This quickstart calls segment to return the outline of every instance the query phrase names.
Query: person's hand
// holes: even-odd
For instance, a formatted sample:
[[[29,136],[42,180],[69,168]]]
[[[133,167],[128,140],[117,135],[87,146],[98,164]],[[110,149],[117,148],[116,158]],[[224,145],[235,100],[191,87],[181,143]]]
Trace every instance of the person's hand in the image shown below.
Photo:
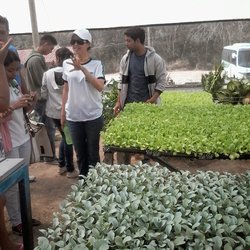
[[[8,51],[8,48],[10,44],[12,41],[11,37],[7,42],[8,43],[5,43],[1,41],[0,42],[0,64],[4,64],[4,61]]]
[[[26,102],[28,107],[29,106],[33,103],[34,99],[34,97],[30,94],[26,94],[22,96],[25,100],[25,104]]]
[[[153,95],[150,99],[146,100],[146,104],[147,103],[155,104],[158,97],[157,97]]]
[[[36,102],[37,100],[37,92],[33,91],[31,91],[30,94],[30,96],[32,100],[32,102]]]
[[[150,99],[146,100],[146,103],[154,103],[154,102],[151,97]]]
[[[67,64],[69,64],[73,66],[74,66],[74,68],[70,70],[70,72],[78,70],[82,70],[83,67],[82,66],[79,59],[76,57],[71,57],[72,62],[67,62]]]
[[[17,100],[17,101],[11,104],[11,107],[14,109],[24,108],[30,106],[32,101],[33,101],[32,96],[31,98],[30,94],[26,94],[22,96]]]
[[[155,90],[155,91],[151,98],[147,100],[146,99],[146,103],[156,104],[157,102],[158,97],[160,96],[161,92],[157,90]]]
[[[119,102],[117,102],[114,107],[113,110],[115,115],[118,115],[120,111],[121,106]]]
[[[37,92],[31,91],[30,90],[29,94],[25,95],[26,97],[26,101],[27,105],[28,106],[24,107],[24,109],[26,112],[31,112],[34,108],[35,105],[37,101]]]

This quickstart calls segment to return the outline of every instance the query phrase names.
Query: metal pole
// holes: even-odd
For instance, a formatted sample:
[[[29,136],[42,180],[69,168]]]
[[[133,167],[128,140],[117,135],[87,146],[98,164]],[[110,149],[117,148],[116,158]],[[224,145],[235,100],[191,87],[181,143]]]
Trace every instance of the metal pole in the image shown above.
[[[150,32],[150,28],[148,25],[147,30],[147,39],[148,43],[147,41],[148,44],[146,45],[151,46],[151,39]]]
[[[39,37],[37,23],[36,13],[35,4],[35,0],[29,0],[29,4],[30,14],[32,30],[33,47],[35,50],[38,46],[39,42]]]

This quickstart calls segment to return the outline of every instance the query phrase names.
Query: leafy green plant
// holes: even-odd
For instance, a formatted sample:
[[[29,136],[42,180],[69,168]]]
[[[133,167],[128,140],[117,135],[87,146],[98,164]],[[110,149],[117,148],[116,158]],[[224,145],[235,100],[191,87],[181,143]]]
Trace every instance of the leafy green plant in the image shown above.
[[[226,88],[218,90],[215,94],[215,99],[222,103],[228,104],[230,103],[234,104],[243,103],[243,99],[250,93],[250,83],[248,80],[244,79],[229,78],[227,83]]]
[[[219,67],[215,66],[215,71],[211,71],[207,74],[203,74],[201,79],[201,83],[203,87],[204,90],[212,95],[213,99],[216,99],[216,95],[215,94],[221,89],[222,89],[225,84],[225,75],[222,74],[223,70],[223,66],[221,65],[217,66]]]
[[[231,78],[227,77],[225,73],[224,74],[224,69],[222,65],[221,65],[217,67],[216,66],[214,71],[212,71],[207,74],[202,75],[201,82],[204,90],[212,95],[214,101],[217,102],[227,104],[234,104],[243,103],[243,99],[250,93],[250,84],[249,80],[242,78],[243,79]]]
[[[116,79],[111,79],[107,84],[107,85],[109,89],[108,91],[103,92],[103,102],[102,100],[103,105],[103,109],[104,125],[103,130],[105,131],[106,128],[110,121],[114,118],[113,109],[117,100],[118,92],[118,81],[114,80]]]
[[[162,105],[159,106],[145,103],[133,103],[127,104],[123,112],[115,119],[108,126],[102,136],[105,146],[145,150],[158,152],[162,154],[173,155],[184,154],[188,156],[202,157],[207,155],[211,155],[215,157],[227,157],[231,159],[239,158],[243,154],[249,154],[250,150],[249,138],[250,130],[247,119],[250,107],[249,105],[220,105],[213,102],[209,93],[203,92],[183,93],[185,92],[167,92],[162,94]]]
[[[88,177],[72,186],[72,191],[62,205],[59,213],[54,214],[52,226],[46,230],[41,230],[44,236],[39,238],[36,250],[73,249],[93,249],[97,250],[106,249],[172,249],[191,249],[224,249],[233,250],[248,249],[250,245],[250,232],[249,215],[250,201],[249,192],[250,172],[239,175],[232,175],[228,173],[220,174],[216,172],[199,172],[195,174],[185,171],[180,173],[172,172],[163,167],[153,167],[147,164],[138,166],[124,165],[109,165],[101,164],[90,170]]]

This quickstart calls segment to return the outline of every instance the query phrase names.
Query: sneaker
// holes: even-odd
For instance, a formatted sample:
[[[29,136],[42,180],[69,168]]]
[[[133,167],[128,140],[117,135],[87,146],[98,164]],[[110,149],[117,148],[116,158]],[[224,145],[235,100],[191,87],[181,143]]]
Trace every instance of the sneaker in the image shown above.
[[[30,183],[35,182],[36,178],[35,176],[29,176],[29,181]]]
[[[67,172],[66,176],[68,177],[66,178],[78,178],[79,176],[79,174],[77,170],[72,171],[74,172]]]
[[[65,167],[59,167],[57,172],[61,175],[63,175],[66,171],[67,173],[67,168]]]
[[[12,232],[17,235],[21,236],[23,235],[22,224],[22,223],[18,224],[17,226],[13,226],[12,228]],[[41,222],[39,220],[33,219],[32,220],[32,226],[37,226],[41,225]]]

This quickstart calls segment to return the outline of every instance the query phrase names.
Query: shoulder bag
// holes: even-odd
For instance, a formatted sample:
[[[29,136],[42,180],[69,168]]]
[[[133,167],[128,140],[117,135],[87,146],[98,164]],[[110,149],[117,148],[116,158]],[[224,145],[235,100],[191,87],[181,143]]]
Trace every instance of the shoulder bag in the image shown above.
[[[25,111],[24,112],[25,119],[28,127],[31,140],[31,151],[30,164],[35,163],[40,161],[42,157],[53,157],[53,154],[50,141],[44,124],[42,123],[31,120],[29,118]]]

